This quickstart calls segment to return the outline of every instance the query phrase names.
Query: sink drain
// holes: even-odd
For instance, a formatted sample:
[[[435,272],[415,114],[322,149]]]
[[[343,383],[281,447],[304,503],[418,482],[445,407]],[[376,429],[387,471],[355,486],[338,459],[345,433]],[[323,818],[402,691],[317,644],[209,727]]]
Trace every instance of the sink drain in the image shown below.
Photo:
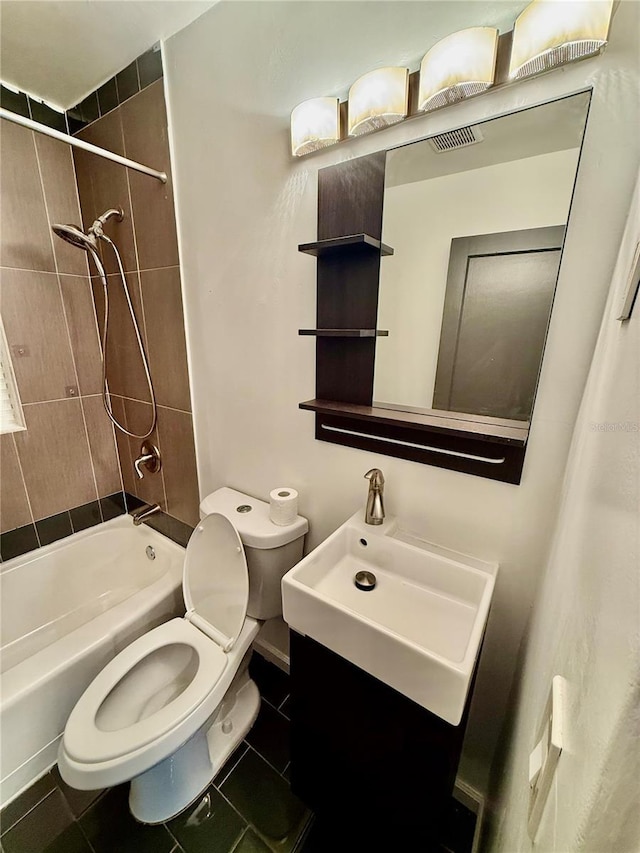
[[[357,588],[363,591],[371,591],[376,587],[377,581],[376,577],[372,572],[366,571],[359,571],[354,578],[354,582]]]

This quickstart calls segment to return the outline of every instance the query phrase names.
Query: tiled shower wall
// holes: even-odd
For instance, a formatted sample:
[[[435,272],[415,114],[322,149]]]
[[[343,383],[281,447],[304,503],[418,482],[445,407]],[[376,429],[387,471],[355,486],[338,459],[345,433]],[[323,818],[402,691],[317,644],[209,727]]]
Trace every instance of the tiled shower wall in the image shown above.
[[[67,525],[69,534],[102,519],[98,499],[123,490],[112,430],[102,406],[100,394],[100,348],[85,254],[51,235],[50,223],[79,221],[79,208],[72,156],[69,146],[4,121],[1,125],[1,173],[0,306],[24,410],[27,430],[0,436],[1,458],[0,524],[3,560],[56,538],[61,525]]]
[[[2,147],[1,306],[28,430],[0,437],[0,520],[3,560],[106,518],[120,511],[109,496],[125,490],[148,502],[158,502],[166,513],[191,526],[198,521],[198,495],[172,188],[83,151],[74,159],[69,146],[3,121],[0,126]],[[50,223],[81,223],[87,229],[98,215],[113,206],[121,206],[126,216],[121,224],[111,223],[105,229],[119,246],[148,355],[158,403],[158,426],[152,437],[163,453],[163,471],[139,481],[134,475],[133,461],[139,453],[140,441],[114,435],[102,405],[100,344],[103,304],[102,284],[89,276],[86,254],[51,235]],[[85,121],[101,115],[79,134],[93,143],[170,173],[165,111],[159,54],[150,51],[85,101],[82,114]],[[123,294],[112,257],[104,255],[110,283],[112,337],[108,352],[110,386],[115,414],[135,432],[145,431],[150,413],[149,399]],[[112,83],[118,97],[106,99]],[[101,106],[89,115],[93,100]]]
[[[86,228],[108,208],[121,207],[124,212],[123,222],[110,221],[104,229],[119,247],[134,306],[146,346],[158,405],[158,423],[150,440],[159,447],[164,462],[161,473],[136,479],[133,464],[140,452],[141,441],[117,433],[118,450],[125,490],[148,503],[158,503],[166,513],[192,526],[197,524],[199,498],[194,446],[176,230],[171,179],[165,184],[80,150],[74,151],[83,224]],[[80,131],[78,136],[97,145],[170,174],[167,122],[162,79],[157,80]],[[107,351],[110,389],[117,418],[132,432],[145,433],[151,421],[150,398],[139,356],[134,332],[112,252],[103,245],[103,258],[109,278],[111,339]],[[95,276],[92,280],[99,324],[103,317],[103,286]]]

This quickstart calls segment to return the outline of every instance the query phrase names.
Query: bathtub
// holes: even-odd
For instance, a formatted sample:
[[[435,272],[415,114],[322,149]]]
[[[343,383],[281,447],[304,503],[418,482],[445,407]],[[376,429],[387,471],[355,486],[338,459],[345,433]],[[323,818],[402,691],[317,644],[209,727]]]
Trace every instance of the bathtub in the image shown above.
[[[145,525],[134,527],[130,516],[122,516],[0,565],[1,622],[0,761],[0,805],[5,804],[55,764],[59,741],[72,708],[92,679],[116,654],[142,634],[161,623],[184,613],[181,585],[184,549]],[[147,555],[153,548],[154,560]]]

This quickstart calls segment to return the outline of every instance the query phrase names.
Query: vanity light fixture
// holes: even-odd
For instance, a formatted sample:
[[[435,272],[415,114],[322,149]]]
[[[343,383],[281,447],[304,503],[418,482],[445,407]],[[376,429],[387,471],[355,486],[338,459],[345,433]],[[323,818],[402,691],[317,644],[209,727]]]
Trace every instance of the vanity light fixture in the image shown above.
[[[473,27],[456,32],[440,40],[427,53],[421,62],[418,102],[418,111],[430,111],[481,93],[494,84],[498,39],[498,30],[490,27]]]
[[[568,3],[555,0],[534,0],[524,10],[515,22],[509,72],[509,79],[513,80],[528,77],[576,60],[597,54],[607,43],[614,0],[572,0]]]
[[[404,119],[408,113],[409,87],[409,72],[407,68],[395,67],[384,67],[364,74],[354,82],[350,89],[348,99],[348,133],[352,138],[396,123]]]
[[[292,152],[294,156],[302,156],[322,148],[336,143],[340,138],[340,114],[339,99],[331,97],[320,97],[304,101],[294,108],[291,114],[291,140]]]

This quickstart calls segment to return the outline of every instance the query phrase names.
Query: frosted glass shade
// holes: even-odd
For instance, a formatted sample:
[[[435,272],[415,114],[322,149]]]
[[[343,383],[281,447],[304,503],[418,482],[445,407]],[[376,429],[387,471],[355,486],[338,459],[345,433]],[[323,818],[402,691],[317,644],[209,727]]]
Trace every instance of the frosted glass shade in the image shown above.
[[[305,101],[298,105],[291,113],[291,140],[292,152],[294,156],[302,156],[324,147],[334,144],[340,139],[340,127],[339,102],[338,98],[321,97]]]
[[[527,77],[596,53],[607,43],[613,0],[561,0],[534,0],[518,17],[514,26],[509,75],[511,80]]]
[[[357,136],[394,124],[406,117],[408,110],[408,81],[409,73],[407,68],[393,67],[384,67],[367,73],[358,78],[350,88],[348,100],[348,136]]]
[[[475,27],[456,32],[442,39],[431,48],[423,58],[420,69],[420,80],[418,102],[418,110],[428,111],[451,104],[480,93],[492,86],[494,81],[498,38],[498,30],[487,27]]]

